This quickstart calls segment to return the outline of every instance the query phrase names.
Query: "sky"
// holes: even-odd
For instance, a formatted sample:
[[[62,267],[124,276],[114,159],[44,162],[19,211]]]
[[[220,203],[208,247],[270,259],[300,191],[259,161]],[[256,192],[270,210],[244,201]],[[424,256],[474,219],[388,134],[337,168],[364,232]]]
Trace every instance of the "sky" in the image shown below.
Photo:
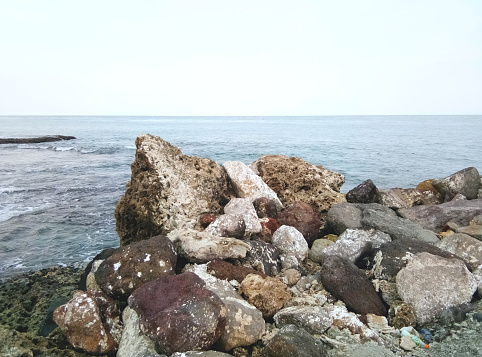
[[[482,0],[255,0],[139,0],[135,1],[109,0],[0,0],[0,115],[108,115],[199,116],[340,115],[405,115],[482,114]]]

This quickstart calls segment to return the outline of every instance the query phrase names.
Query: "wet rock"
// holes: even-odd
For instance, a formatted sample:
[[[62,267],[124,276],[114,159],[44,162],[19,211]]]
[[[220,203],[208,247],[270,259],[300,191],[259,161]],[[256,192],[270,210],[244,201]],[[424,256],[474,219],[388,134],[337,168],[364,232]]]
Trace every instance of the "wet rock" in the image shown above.
[[[313,244],[308,254],[308,258],[317,263],[323,263],[323,254],[324,250],[334,244],[334,242],[327,239],[318,239],[313,242]]]
[[[390,323],[390,325],[398,329],[408,326],[415,326],[417,321],[416,318],[413,306],[412,304],[400,300],[394,302],[390,304],[390,307],[388,315]]]
[[[378,189],[371,179],[368,179],[348,192],[346,197],[347,202],[354,203],[378,203],[380,198]]]
[[[385,243],[391,242],[391,239],[389,235],[380,231],[373,229],[364,230],[358,229],[348,229],[343,233],[342,233],[334,244],[324,250],[322,254],[323,260],[328,256],[336,255],[347,259],[353,263],[355,263],[359,257],[366,253],[368,253],[374,248],[378,248]]]
[[[398,214],[402,217],[409,219],[419,224],[426,229],[438,232],[442,231],[445,225],[450,221],[460,226],[467,226],[472,219],[476,216],[482,214],[482,199],[474,199],[472,200],[466,200],[449,202],[437,205],[421,206],[416,206],[409,208],[399,210]]]
[[[277,209],[276,202],[273,200],[266,197],[261,197],[259,198],[254,200],[253,203],[254,206],[258,216],[258,218],[272,218],[276,219],[277,217]]]
[[[175,270],[177,259],[177,255],[175,251],[174,246],[168,238],[164,236],[157,236],[141,242],[136,242],[119,248],[101,263],[95,273],[95,279],[103,291],[109,295],[119,299],[124,299],[128,297],[130,293],[143,284],[147,282],[161,277],[175,274]]]
[[[407,263],[411,256],[415,254],[425,252],[445,258],[452,258],[459,259],[451,253],[439,248],[432,244],[415,240],[408,239],[395,241],[381,245],[379,249],[373,253],[370,259],[370,263],[374,272],[376,278],[380,278],[392,280]]]
[[[460,233],[456,233],[446,237],[437,244],[438,247],[455,255],[459,257],[473,270],[477,269],[478,266],[482,264],[482,242],[468,235]]]
[[[227,214],[242,216],[245,222],[246,227],[245,231],[245,235],[248,236],[261,232],[261,226],[255,209],[250,199],[248,198],[232,198],[224,208],[224,212]]]
[[[119,317],[117,324],[112,321],[112,316],[115,309],[112,305],[115,305],[115,301],[105,296],[100,298],[100,294],[96,296],[89,292],[78,291],[68,303],[56,309],[53,316],[54,320],[59,326],[66,336],[70,344],[75,348],[80,349],[89,353],[99,354],[103,354],[111,352],[117,349],[117,342],[112,333],[111,328],[120,323]],[[103,313],[107,311],[111,321],[107,321]]]
[[[128,299],[129,306],[138,313],[141,330],[150,338],[156,342],[158,351],[169,355],[175,352],[183,352],[193,350],[206,350],[216,342],[225,330],[226,307],[219,297],[206,288],[203,280],[193,273],[187,272],[181,274],[158,279],[145,284],[136,290]]]
[[[259,174],[263,181],[267,183],[269,187],[275,191],[283,204],[287,206],[297,201],[304,202],[314,207],[315,211],[319,214],[328,210],[333,204],[345,201],[345,195],[339,192],[339,188],[344,183],[344,179],[342,175],[308,163],[300,158],[292,157],[288,157],[281,155],[265,155],[260,158],[251,164],[252,169]]]
[[[277,312],[273,317],[277,327],[281,328],[282,327],[291,324],[304,329],[311,334],[322,334],[330,327],[333,321],[333,318],[330,313],[330,309],[319,306],[290,306],[292,307],[287,307]]]
[[[477,288],[477,284],[475,278],[468,270],[462,261],[458,259],[450,259],[444,258],[428,253],[418,253],[408,262],[407,266],[400,270],[396,277],[397,289],[402,300],[412,304],[419,324],[424,324],[431,321],[439,316],[442,312],[446,308],[471,301],[473,295]]]
[[[232,194],[228,191],[228,178],[225,171],[214,161],[209,159],[183,155],[179,149],[158,137],[148,134],[137,137],[136,142],[137,148],[135,162],[131,165],[132,174],[125,193],[118,202],[115,213],[116,219],[116,229],[120,237],[121,245],[142,240],[160,234],[165,234],[177,228],[197,228],[200,223],[200,217],[207,213],[212,214],[219,214],[222,210],[220,203],[223,197],[228,197]]]
[[[204,232],[213,235],[223,237],[231,237],[240,239],[244,238],[246,231],[246,224],[243,216],[239,215],[227,214],[219,216],[206,228]]]
[[[312,356],[323,357],[328,355],[321,341],[317,340],[302,328],[299,328],[293,325],[285,326],[275,335],[261,352],[259,357],[301,357]]]
[[[317,237],[322,223],[313,207],[306,203],[297,201],[291,204],[283,211],[278,214],[277,220],[280,225],[283,225],[295,227],[302,234],[310,246]]]
[[[127,306],[124,310],[122,316],[123,316],[124,328],[120,342],[116,357],[162,357],[156,352],[155,342],[142,333],[139,327],[139,318],[134,310]]]
[[[223,166],[236,193],[237,197],[246,198],[250,198],[251,202],[261,197],[264,197],[274,201],[278,210],[284,207],[276,194],[250,167],[239,161],[228,161],[223,164]]]
[[[207,265],[195,265],[187,267],[187,270],[192,272],[199,276],[206,283],[206,287],[220,298],[226,306],[226,323],[224,331],[216,343],[216,348],[226,352],[240,346],[248,346],[254,343],[261,338],[265,331],[265,323],[261,312],[242,298],[234,288],[226,281],[220,280],[208,274],[209,268]]]
[[[261,218],[259,221],[261,225],[261,231],[258,235],[258,236],[261,240],[265,242],[270,243],[272,242],[272,237],[274,233],[280,226],[277,221],[273,218]]]
[[[241,282],[240,291],[248,302],[253,305],[261,311],[264,317],[271,317],[283,307],[284,303],[290,299],[291,295],[286,285],[277,279],[269,277],[264,278],[256,274],[250,274]]]
[[[347,228],[356,229],[362,228],[362,212],[358,205],[350,203],[340,203],[332,206],[328,212],[327,216],[327,220],[326,225],[337,235],[342,234]]]
[[[282,268],[286,269],[293,268],[297,268],[308,255],[309,248],[307,243],[302,234],[294,227],[283,225],[273,235],[272,243],[279,251]]]
[[[470,200],[476,198],[481,184],[479,173],[475,167],[469,167],[453,174],[441,180],[436,181],[432,183],[433,187],[439,192],[441,193],[443,199],[447,202],[451,200],[456,194],[461,194]]]
[[[346,259],[336,256],[330,256],[325,259],[321,272],[321,282],[325,288],[337,298],[343,301],[349,309],[356,313],[363,314],[372,313],[378,315],[386,315],[387,311],[380,298],[376,292],[372,284],[367,277],[363,270],[358,269],[354,264]]]
[[[221,260],[214,260],[207,263],[207,272],[218,279],[230,281],[235,280],[241,283],[247,275],[252,274],[257,274],[263,277],[266,277],[266,275],[260,272],[253,269],[241,266],[237,266]]]
[[[250,246],[245,259],[241,259],[242,265],[254,269],[270,276],[274,276],[278,274],[280,270],[280,265],[279,261],[280,251],[272,244],[260,241],[253,240],[245,242]]]
[[[178,254],[192,262],[204,263],[215,259],[240,258],[244,258],[250,247],[247,243],[241,240],[233,238],[215,236],[205,232],[201,232],[190,229],[175,230],[167,235],[177,248]]]

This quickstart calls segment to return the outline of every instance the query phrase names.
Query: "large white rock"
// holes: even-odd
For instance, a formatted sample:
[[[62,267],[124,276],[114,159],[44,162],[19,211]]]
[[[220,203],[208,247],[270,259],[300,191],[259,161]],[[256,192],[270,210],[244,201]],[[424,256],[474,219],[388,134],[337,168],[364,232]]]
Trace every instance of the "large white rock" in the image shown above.
[[[300,264],[308,255],[309,249],[306,241],[301,232],[299,232],[295,227],[283,225],[274,232],[272,240],[272,244],[280,251],[280,257],[282,269],[297,268]]]
[[[283,206],[276,193],[249,167],[245,164],[239,161],[226,161],[223,165],[238,197],[244,198],[247,197],[253,201],[258,198],[263,197],[273,200],[276,204],[279,210],[283,208]]]
[[[463,261],[453,258],[449,259],[423,252],[417,254],[411,258],[406,266],[400,270],[396,277],[397,290],[402,300],[413,305],[418,323],[424,324],[433,320],[439,316],[447,308],[461,304],[470,302],[477,288],[477,282],[475,277],[466,267]]]
[[[232,198],[224,208],[224,213],[226,214],[242,216],[245,222],[246,226],[245,232],[247,236],[261,232],[262,227],[251,199],[249,198]]]

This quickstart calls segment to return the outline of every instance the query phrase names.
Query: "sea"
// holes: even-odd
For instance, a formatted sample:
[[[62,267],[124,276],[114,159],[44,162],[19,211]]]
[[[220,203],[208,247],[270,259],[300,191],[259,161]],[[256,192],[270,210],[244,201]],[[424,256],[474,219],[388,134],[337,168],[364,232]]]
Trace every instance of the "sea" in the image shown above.
[[[0,138],[19,138],[49,135],[64,135],[75,136],[76,140],[35,144],[12,144],[0,145],[0,280],[29,271],[57,265],[84,265],[105,248],[119,246],[119,239],[115,230],[114,210],[131,175],[130,165],[135,158],[135,137],[145,133],[156,135],[180,148],[184,154],[210,158],[221,164],[226,161],[237,160],[249,164],[267,153],[299,157],[312,164],[342,173],[346,180],[341,192],[346,192],[367,179],[372,179],[379,188],[414,187],[421,181],[432,178],[442,178],[467,167],[474,166],[482,173],[482,115],[470,116],[329,116],[297,117],[196,117],[76,116],[0,116]]]

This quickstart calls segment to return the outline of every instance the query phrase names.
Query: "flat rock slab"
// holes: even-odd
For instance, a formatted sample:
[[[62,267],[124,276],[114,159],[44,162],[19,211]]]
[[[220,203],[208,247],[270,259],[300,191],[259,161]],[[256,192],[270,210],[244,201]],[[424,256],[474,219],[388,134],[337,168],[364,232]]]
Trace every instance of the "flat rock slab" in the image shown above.
[[[30,138],[0,138],[0,144],[29,144],[38,143],[53,142],[76,139],[76,137],[72,136],[54,135],[52,136],[46,136]]]

